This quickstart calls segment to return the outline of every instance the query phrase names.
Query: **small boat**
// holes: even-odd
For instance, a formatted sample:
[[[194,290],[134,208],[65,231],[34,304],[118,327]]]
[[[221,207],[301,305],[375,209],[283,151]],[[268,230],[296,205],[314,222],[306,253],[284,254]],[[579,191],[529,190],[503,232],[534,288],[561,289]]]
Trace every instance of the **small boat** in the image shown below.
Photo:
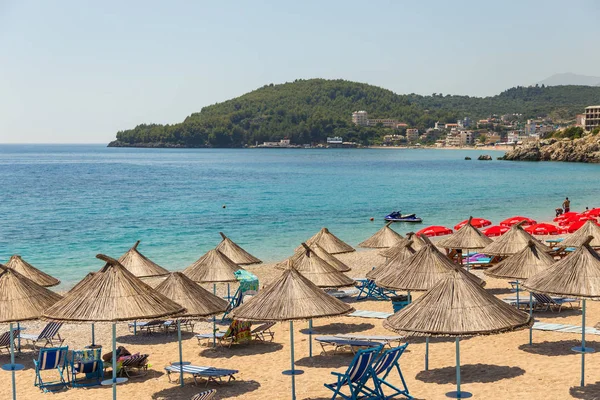
[[[391,213],[383,218],[387,221],[396,222],[402,222],[419,223],[423,222],[421,218],[416,216],[416,214],[406,214],[402,215],[400,211],[396,211]]]

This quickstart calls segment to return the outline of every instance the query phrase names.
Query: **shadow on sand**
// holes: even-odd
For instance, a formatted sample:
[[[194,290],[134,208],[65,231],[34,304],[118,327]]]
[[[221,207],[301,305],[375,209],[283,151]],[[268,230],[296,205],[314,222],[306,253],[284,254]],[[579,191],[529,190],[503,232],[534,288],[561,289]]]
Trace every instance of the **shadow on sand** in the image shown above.
[[[253,355],[270,353],[278,351],[284,348],[282,344],[271,342],[251,342],[247,344],[234,344],[228,348],[221,347],[217,346],[214,350],[212,347],[206,348],[200,351],[199,355],[204,358],[215,359],[223,358],[227,359],[235,357],[251,356]]]
[[[546,341],[539,343],[533,343],[532,345],[526,344],[520,345],[519,349],[525,352],[533,354],[549,356],[561,356],[578,354],[570,350],[574,347],[581,346],[581,340],[563,340],[561,341],[554,341],[550,342]],[[590,348],[600,349],[600,342],[586,340],[586,347],[592,347]],[[535,341],[535,334],[534,339]]]
[[[160,332],[149,334],[143,334],[138,332],[137,335],[130,334],[117,337],[117,342],[121,344],[129,344],[136,345],[147,344],[152,345],[170,343],[177,342],[178,338],[177,336],[177,332],[167,334]],[[182,331],[182,341],[190,339],[194,337],[194,333],[187,331]]]
[[[217,398],[220,399],[235,397],[242,399],[245,394],[257,390],[261,385],[256,381],[251,380],[245,381],[237,380],[221,384],[209,383],[207,387],[203,382],[197,386],[194,385],[192,378],[186,378],[184,387],[180,387],[179,384],[174,381],[171,387],[162,390],[153,394],[151,399],[188,400],[193,396],[201,392],[211,389],[217,389]]]
[[[333,323],[325,325],[313,325],[313,335],[334,334],[344,334],[362,332],[372,329],[376,326],[371,323],[345,323]],[[299,331],[304,334],[308,334],[308,328],[306,328]]]
[[[318,368],[331,368],[329,369],[344,367],[344,366],[348,367],[354,356],[352,353],[348,352],[349,353],[342,353],[333,355],[316,355],[311,358],[307,357],[301,358],[296,360],[295,364],[299,366],[305,367]],[[318,349],[313,349],[316,353],[320,352],[320,348]]]
[[[595,382],[597,383],[589,384],[583,387],[578,386],[569,388],[569,392],[571,396],[577,399],[596,400],[600,399],[600,382]]]
[[[461,366],[461,383],[487,383],[494,382],[505,379],[510,379],[524,374],[526,371],[519,367],[501,366],[485,364],[469,364]],[[443,367],[445,368],[431,369],[428,371],[421,371],[416,375],[416,379],[426,383],[449,384],[456,384],[456,367]]]

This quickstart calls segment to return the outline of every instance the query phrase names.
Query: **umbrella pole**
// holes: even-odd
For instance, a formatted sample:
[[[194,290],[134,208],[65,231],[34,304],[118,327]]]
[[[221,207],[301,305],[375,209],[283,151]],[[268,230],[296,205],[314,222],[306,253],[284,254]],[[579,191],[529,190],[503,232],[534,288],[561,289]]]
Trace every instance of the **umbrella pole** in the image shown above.
[[[312,358],[312,319],[310,319],[309,322],[309,357]]]
[[[117,369],[116,344],[116,323],[113,323],[112,328],[112,386],[113,400],[116,400],[117,396],[116,392],[117,376]]]
[[[295,369],[294,358],[294,333],[293,321],[290,321],[290,338],[291,360],[291,369],[283,371],[282,374],[287,376],[291,376],[292,382],[292,400],[296,400],[295,387],[295,375],[299,375],[304,373],[304,371]]]
[[[529,302],[529,310],[530,320],[533,320],[533,307],[532,294],[530,291]],[[529,344],[532,345],[532,338],[533,324],[532,324],[529,329]]]
[[[516,288],[517,308],[518,310],[520,307],[519,289],[519,281],[518,278],[515,282]]]
[[[11,362],[11,374],[12,386],[13,400],[16,400],[16,385],[15,368],[14,341],[14,337],[13,324],[11,323],[9,324],[10,334],[10,340]]]
[[[230,295],[230,284],[228,281],[227,286],[227,300],[229,301],[231,300]]]
[[[213,317],[213,349],[217,348],[216,347],[216,319],[214,315]],[[213,283],[213,294],[216,295],[216,283]]]
[[[428,365],[429,347],[429,337],[426,337],[426,343],[425,360],[425,371],[428,371]]]
[[[94,346],[95,346],[95,325],[93,322],[91,325],[91,345]]]
[[[21,350],[21,346],[20,329],[20,322],[17,322],[17,330],[19,333],[19,335],[17,337],[17,350],[20,354]],[[12,362],[13,364],[15,363],[13,362]]]
[[[181,330],[180,319],[177,320],[178,338],[178,343],[179,357],[180,377],[180,386],[182,387],[184,386],[183,373],[183,368],[182,349],[182,345]]]
[[[586,306],[586,299],[582,299],[582,343],[581,347],[576,347],[572,348],[573,351],[581,353],[582,357],[581,364],[581,387],[585,386],[585,353],[593,353],[595,350],[592,348],[585,348],[585,328]]]
[[[446,393],[446,396],[450,398],[460,399],[464,398],[468,398],[472,397],[472,393],[461,391],[460,386],[461,382],[460,371],[460,338],[456,337],[455,341],[456,345],[456,374],[457,390],[453,392]]]

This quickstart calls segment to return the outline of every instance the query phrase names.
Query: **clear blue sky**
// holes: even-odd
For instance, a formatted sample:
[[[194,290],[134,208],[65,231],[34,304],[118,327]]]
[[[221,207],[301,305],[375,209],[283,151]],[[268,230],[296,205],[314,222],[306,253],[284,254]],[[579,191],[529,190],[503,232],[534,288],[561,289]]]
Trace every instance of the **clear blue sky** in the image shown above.
[[[300,78],[342,78],[381,86],[399,93],[492,95],[512,86],[532,84],[560,71],[600,76],[599,26],[600,4],[597,0],[463,1],[269,1],[55,1],[0,0],[0,142],[39,143],[99,143],[113,140],[116,132],[144,122],[175,123],[206,105],[232,98],[268,83],[280,83]]]

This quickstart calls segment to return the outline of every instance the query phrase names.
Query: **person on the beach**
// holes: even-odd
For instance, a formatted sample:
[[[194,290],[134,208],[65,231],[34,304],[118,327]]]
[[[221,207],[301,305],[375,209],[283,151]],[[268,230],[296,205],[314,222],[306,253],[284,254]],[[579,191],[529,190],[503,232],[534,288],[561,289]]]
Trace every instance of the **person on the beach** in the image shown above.
[[[570,202],[567,196],[565,200],[563,203],[563,208],[565,213],[569,212],[570,210]]]

